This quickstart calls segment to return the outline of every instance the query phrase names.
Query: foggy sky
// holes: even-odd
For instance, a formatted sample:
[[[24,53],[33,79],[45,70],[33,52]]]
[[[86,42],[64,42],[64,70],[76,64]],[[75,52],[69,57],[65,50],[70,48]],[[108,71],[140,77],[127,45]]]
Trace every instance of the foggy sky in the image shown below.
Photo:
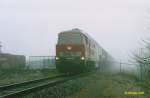
[[[148,0],[0,0],[0,40],[3,45],[3,52],[18,54],[23,54],[27,56],[36,55],[55,55],[55,47],[57,40],[57,34],[62,31],[67,30],[74,28],[79,28],[86,32],[90,35],[105,49],[113,56],[120,59],[126,59],[128,55],[130,55],[132,51],[138,47],[141,39],[148,39],[149,34],[150,30],[150,1]]]

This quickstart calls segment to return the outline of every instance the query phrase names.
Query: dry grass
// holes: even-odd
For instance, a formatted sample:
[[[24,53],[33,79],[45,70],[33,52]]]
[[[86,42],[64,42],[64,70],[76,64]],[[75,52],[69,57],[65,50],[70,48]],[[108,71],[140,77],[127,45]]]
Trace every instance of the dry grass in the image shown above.
[[[145,96],[147,95],[125,95],[124,92],[127,91],[136,91],[138,92],[139,90],[143,91],[145,90],[140,87],[136,85],[135,77],[128,75],[123,74],[107,75],[98,74],[93,76],[92,75],[91,79],[86,86],[79,91],[68,97],[66,98],[149,98]]]

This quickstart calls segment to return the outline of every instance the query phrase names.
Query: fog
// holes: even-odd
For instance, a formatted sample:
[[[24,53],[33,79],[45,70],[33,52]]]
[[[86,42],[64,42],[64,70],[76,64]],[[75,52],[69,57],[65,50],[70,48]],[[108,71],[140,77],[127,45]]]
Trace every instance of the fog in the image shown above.
[[[115,58],[123,60],[127,60],[128,56],[131,55],[131,51],[133,51],[140,46],[141,39],[148,39],[149,34],[150,30],[150,1],[146,0],[0,0],[0,41],[2,42],[3,48],[2,47],[3,52],[7,53],[22,54],[27,56],[34,55],[55,55],[55,46],[57,42],[57,34],[62,31],[69,30],[73,28],[77,28],[81,29],[86,32],[90,35],[105,49]]]

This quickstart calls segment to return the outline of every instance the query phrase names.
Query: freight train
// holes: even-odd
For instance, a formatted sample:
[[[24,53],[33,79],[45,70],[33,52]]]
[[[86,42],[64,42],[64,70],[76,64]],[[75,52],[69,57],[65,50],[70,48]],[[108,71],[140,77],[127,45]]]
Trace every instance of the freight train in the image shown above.
[[[67,73],[79,73],[87,71],[90,71],[96,69],[100,69],[104,68],[104,65],[112,58],[97,42],[90,36],[86,33],[85,33],[81,30],[77,28],[71,30],[60,32],[58,35],[58,39],[56,47],[56,59],[55,57],[56,63],[56,67],[60,72]]]

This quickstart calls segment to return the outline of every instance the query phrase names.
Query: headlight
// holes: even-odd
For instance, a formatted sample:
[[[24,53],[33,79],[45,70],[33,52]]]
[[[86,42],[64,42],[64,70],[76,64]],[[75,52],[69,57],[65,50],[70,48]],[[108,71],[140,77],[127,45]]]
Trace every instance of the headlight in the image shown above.
[[[57,60],[59,60],[59,57],[54,58]]]
[[[86,58],[82,57],[81,56],[81,60],[84,60]]]

